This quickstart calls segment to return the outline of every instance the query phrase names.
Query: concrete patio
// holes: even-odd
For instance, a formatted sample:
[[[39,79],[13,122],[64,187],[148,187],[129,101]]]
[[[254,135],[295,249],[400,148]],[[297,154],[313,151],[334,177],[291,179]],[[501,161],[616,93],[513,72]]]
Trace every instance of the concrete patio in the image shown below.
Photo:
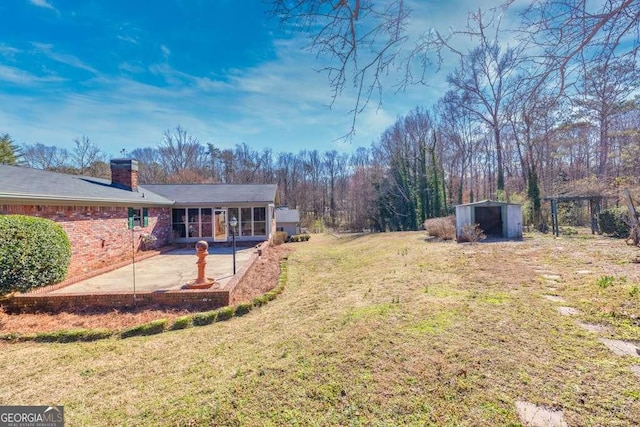
[[[178,290],[189,281],[197,277],[197,259],[194,248],[186,248],[173,250],[126,266],[61,288],[47,293],[51,295],[62,294],[107,293],[131,292],[134,290],[134,276],[135,278],[135,292],[170,290]],[[223,286],[233,278],[233,261],[232,248],[226,247],[209,247],[209,254],[206,258],[206,276],[213,278]],[[236,269],[238,272],[256,251],[256,247],[244,248],[236,249]]]

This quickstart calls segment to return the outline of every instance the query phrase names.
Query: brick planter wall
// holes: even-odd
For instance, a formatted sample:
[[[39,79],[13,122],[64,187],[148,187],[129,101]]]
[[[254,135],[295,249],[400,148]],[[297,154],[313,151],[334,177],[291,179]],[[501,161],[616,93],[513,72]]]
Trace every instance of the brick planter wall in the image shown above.
[[[41,311],[48,312],[73,311],[91,308],[129,308],[134,307],[134,296],[132,292],[98,293],[70,294],[50,294],[46,293],[58,287],[54,286],[23,294],[17,293],[0,299],[0,304],[7,312],[36,312]],[[184,308],[202,310],[210,310],[229,305],[240,283],[246,279],[247,275],[254,267],[262,251],[267,250],[270,242],[264,242],[257,246],[256,251],[229,282],[217,289],[191,290],[147,291],[137,292],[135,296],[135,307],[163,307]]]
[[[59,223],[68,235],[72,249],[72,258],[68,273],[67,280],[72,280],[76,277],[84,276],[88,273],[102,269],[110,265],[132,259],[132,247],[137,251],[141,251],[141,234],[153,234],[157,239],[154,246],[159,247],[169,243],[171,236],[171,208],[149,208],[149,226],[133,232],[127,228],[128,207],[100,206],[53,206],[21,205],[3,205],[0,214],[17,214],[47,218]]]
[[[229,290],[177,290],[175,291],[153,291],[137,292],[134,297],[133,292],[109,293],[74,294],[46,294],[42,295],[24,294],[16,294],[2,302],[8,312],[57,312],[67,310],[71,311],[89,308],[123,308],[142,307],[169,307],[178,308],[182,307],[191,309],[208,310],[218,308],[229,304]]]

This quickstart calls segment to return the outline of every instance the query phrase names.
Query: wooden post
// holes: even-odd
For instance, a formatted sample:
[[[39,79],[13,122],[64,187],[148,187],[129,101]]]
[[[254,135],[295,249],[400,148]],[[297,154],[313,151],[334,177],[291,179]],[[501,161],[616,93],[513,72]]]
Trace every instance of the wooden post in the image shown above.
[[[552,225],[552,229],[553,233],[557,238],[559,235],[558,212],[558,208],[557,199],[551,199],[551,205]]]

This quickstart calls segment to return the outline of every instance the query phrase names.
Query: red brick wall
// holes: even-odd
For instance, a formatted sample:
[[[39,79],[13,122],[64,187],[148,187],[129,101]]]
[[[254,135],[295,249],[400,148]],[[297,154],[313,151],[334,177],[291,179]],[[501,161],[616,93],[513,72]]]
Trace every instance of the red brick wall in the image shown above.
[[[134,297],[132,292],[125,292],[121,293],[69,294],[50,294],[46,295],[16,294],[4,303],[9,312],[35,312],[40,311],[55,312],[63,310],[74,310],[88,308],[125,308],[134,306]],[[180,290],[176,291],[154,292],[148,291],[135,293],[135,306],[139,307],[148,306],[157,306],[195,309],[204,310],[219,308],[229,304],[229,290]]]
[[[2,205],[0,209],[0,214],[19,214],[47,218],[59,223],[68,235],[72,249],[72,258],[67,280],[107,266],[118,261],[132,260],[132,247],[138,251],[142,250],[140,235],[145,234],[153,234],[157,239],[154,246],[159,247],[169,243],[171,235],[171,208],[149,208],[149,226],[133,232],[127,228],[128,207],[48,206],[14,205]]]

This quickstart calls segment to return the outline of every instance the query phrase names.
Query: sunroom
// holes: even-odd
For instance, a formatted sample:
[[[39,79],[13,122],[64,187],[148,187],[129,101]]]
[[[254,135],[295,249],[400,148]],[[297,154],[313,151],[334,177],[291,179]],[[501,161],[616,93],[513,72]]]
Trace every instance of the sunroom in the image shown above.
[[[231,218],[237,219],[237,225],[234,231],[237,241],[264,241],[269,240],[274,229],[274,208],[276,201],[276,185],[242,184],[156,184],[144,186],[149,190],[176,201],[171,210],[171,221],[174,241],[187,243],[202,240],[213,242],[231,242],[232,232],[230,222]]]

